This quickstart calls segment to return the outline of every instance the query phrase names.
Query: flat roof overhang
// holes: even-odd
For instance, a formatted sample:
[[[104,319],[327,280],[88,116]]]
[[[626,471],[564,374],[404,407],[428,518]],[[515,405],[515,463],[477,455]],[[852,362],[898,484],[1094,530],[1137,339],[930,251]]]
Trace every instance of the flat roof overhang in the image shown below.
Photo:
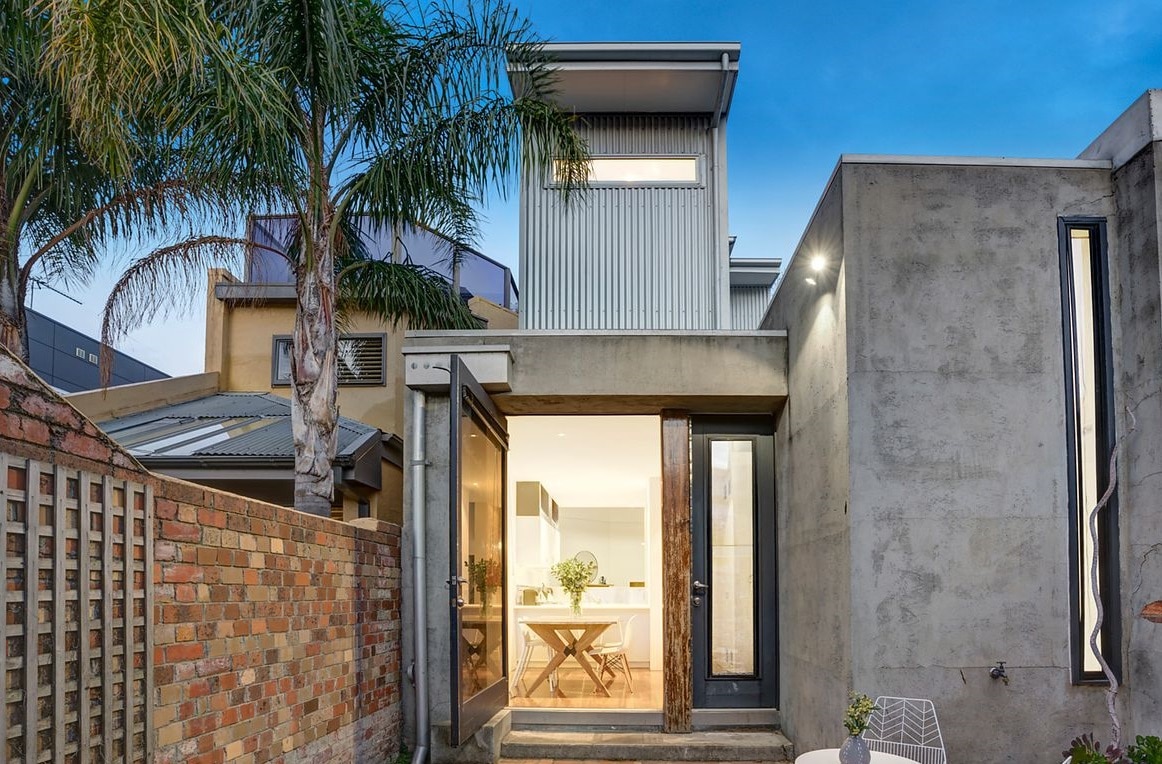
[[[446,371],[450,355],[460,355],[502,412],[509,415],[556,414],[656,414],[665,409],[683,409],[707,413],[778,412],[787,396],[786,334],[779,331],[732,332],[568,331],[520,330],[516,331],[408,332],[404,343],[405,381],[410,388],[447,394],[449,379]]]
[[[737,77],[741,44],[730,42],[692,42],[688,43],[550,43],[543,48],[555,73],[554,101],[563,108],[579,113],[703,113],[713,115],[716,121],[728,112]],[[509,64],[509,76],[514,94],[521,95],[526,87],[524,66]]]
[[[775,281],[779,273],[782,262],[780,258],[764,258],[762,259],[731,259],[729,267],[729,278],[731,287],[760,287],[769,288]]]

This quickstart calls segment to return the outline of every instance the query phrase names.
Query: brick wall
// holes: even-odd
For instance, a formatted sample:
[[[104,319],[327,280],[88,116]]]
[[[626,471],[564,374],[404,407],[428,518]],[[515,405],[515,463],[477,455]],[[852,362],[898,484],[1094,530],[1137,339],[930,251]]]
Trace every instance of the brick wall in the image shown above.
[[[388,762],[398,751],[400,732],[400,655],[399,526],[368,519],[345,524],[151,474],[12,357],[0,350],[0,452],[143,483],[153,492],[153,702],[151,751],[157,762]]]
[[[371,520],[358,527],[188,485],[163,483],[156,502],[155,581],[155,681],[159,700],[154,713],[159,762],[385,761],[397,751],[399,736],[399,527]]]

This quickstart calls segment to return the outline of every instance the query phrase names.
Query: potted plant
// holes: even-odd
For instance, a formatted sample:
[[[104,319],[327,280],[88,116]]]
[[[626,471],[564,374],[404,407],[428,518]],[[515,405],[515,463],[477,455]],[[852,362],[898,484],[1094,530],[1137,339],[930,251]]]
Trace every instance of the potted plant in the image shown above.
[[[867,729],[871,713],[878,708],[868,695],[853,691],[850,695],[850,703],[844,715],[843,723],[849,736],[840,749],[839,756],[839,764],[869,764],[871,757],[870,750],[861,735]]]
[[[1110,744],[1103,750],[1092,734],[1088,733],[1072,740],[1068,750],[1062,752],[1066,758],[1064,764],[1162,764],[1162,738],[1155,736],[1138,736],[1133,744],[1129,745],[1124,752],[1114,744]]]
[[[594,563],[570,558],[554,564],[551,569],[551,573],[569,595],[572,612],[576,615],[581,613],[581,596],[593,575],[595,568]]]

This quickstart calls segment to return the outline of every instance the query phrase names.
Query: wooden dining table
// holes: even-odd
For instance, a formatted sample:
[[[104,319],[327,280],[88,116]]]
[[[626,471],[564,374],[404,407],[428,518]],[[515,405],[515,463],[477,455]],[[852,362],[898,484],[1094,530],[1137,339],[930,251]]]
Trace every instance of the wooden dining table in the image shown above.
[[[608,685],[601,679],[594,662],[588,654],[588,650],[604,632],[617,622],[614,618],[589,618],[577,615],[577,617],[528,619],[521,622],[553,649],[554,653],[549,662],[526,691],[527,697],[554,673],[567,658],[573,658],[595,683],[595,692],[609,697]]]

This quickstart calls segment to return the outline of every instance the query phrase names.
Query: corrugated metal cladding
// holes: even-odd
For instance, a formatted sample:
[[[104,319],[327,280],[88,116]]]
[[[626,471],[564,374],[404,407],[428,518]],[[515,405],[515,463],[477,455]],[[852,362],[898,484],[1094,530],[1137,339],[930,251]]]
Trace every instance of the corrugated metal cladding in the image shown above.
[[[702,182],[696,186],[595,187],[565,204],[556,190],[545,186],[540,179],[526,180],[523,191],[520,279],[522,329],[717,329],[715,218],[709,117],[698,115],[589,115],[584,128],[593,155],[697,155]]]
[[[730,290],[731,328],[736,331],[752,331],[760,328],[760,324],[769,302],[769,289],[765,287],[732,287]]]

